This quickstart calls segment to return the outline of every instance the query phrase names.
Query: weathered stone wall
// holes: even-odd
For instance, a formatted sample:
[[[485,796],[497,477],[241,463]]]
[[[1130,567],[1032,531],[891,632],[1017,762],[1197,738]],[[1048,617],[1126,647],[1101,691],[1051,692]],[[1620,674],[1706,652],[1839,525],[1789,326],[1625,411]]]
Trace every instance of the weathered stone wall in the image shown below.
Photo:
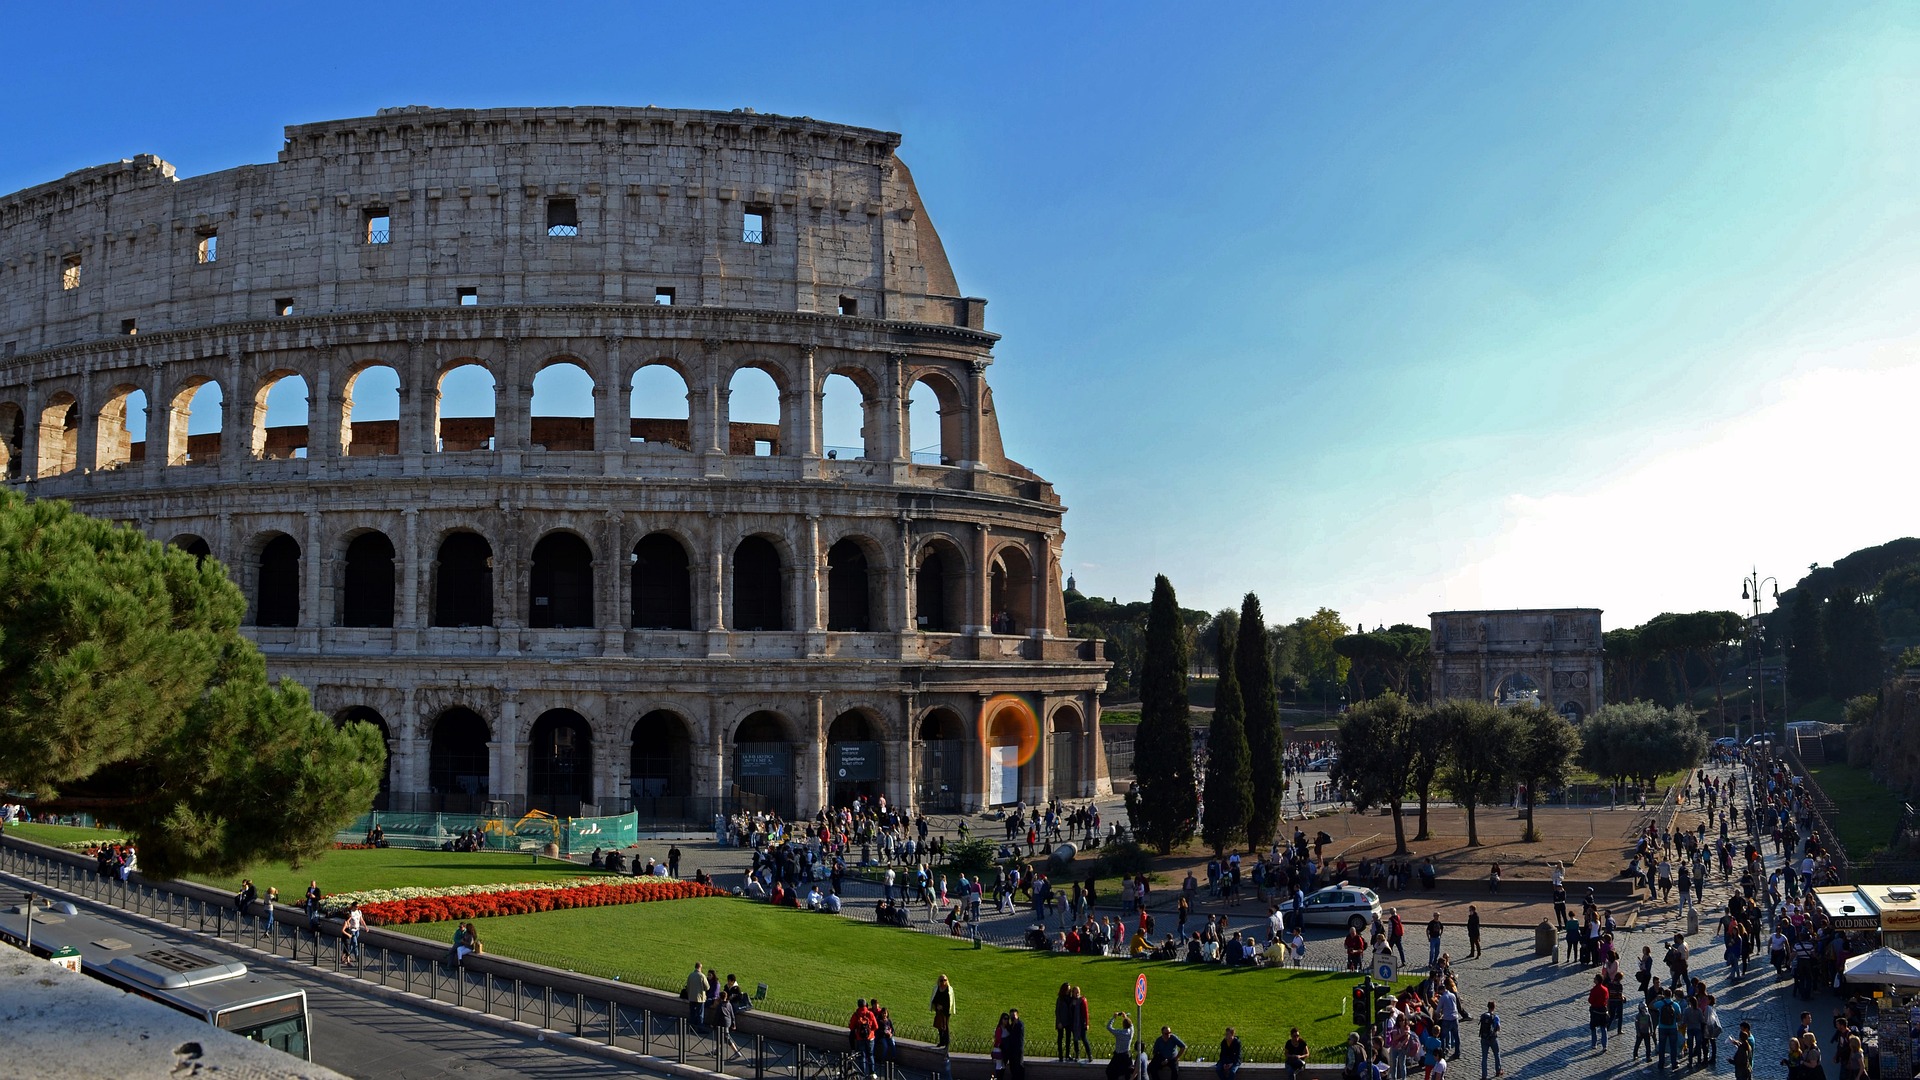
[[[1495,700],[1504,684],[1510,687],[1530,681],[1537,688],[1539,700],[1577,722],[1603,704],[1604,653],[1599,609],[1515,609],[1511,610],[1432,612],[1433,696]]]
[[[743,725],[793,752],[788,808],[808,811],[833,794],[829,741],[884,742],[880,790],[896,801],[980,805],[992,743],[1018,737],[1000,695],[1017,695],[1040,728],[1016,796],[1087,795],[1100,788],[1097,695],[1106,666],[1088,643],[1066,639],[1058,566],[1064,508],[1048,483],[1004,456],[985,376],[995,338],[981,328],[982,301],[962,299],[891,135],[806,120],[645,109],[467,111],[413,110],[291,128],[280,162],[178,181],[157,158],[100,167],[0,199],[0,448],[10,482],[225,562],[252,603],[252,632],[274,669],[310,685],[321,708],[379,720],[391,739],[390,803],[402,809],[445,803],[448,747],[435,733],[452,709],[470,709],[485,726],[485,793],[515,806],[563,797],[602,811],[623,809],[636,770],[669,758],[676,797],[726,800],[741,782],[734,753]],[[862,395],[864,447],[829,455],[820,435],[825,380],[845,374]],[[534,376],[559,363],[593,381],[591,417],[535,415]],[[778,423],[733,423],[729,387],[743,368],[766,371],[780,391]],[[493,379],[492,416],[441,415],[442,380],[475,365]],[[399,384],[397,420],[355,417],[362,377],[382,368]],[[266,425],[267,392],[296,375],[309,391],[305,422]],[[686,389],[681,402],[632,401],[637,372],[668,368]],[[908,431],[913,395],[938,403],[939,433]],[[548,235],[553,200],[572,199],[578,235]],[[768,214],[767,244],[742,237],[747,205]],[[219,388],[218,433],[188,423]],[[390,212],[385,243],[368,243],[366,215]],[[938,441],[940,464],[916,462],[908,447]],[[59,267],[77,254],[82,265],[70,290]],[[217,258],[198,261],[211,232]]]

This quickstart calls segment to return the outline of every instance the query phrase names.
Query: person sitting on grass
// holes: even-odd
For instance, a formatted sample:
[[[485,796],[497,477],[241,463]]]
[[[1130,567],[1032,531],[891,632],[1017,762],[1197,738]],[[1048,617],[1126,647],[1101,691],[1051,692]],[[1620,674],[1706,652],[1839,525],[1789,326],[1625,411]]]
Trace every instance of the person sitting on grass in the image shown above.
[[[1135,957],[1145,956],[1149,953],[1150,947],[1144,929],[1136,929],[1129,945],[1129,955]]]

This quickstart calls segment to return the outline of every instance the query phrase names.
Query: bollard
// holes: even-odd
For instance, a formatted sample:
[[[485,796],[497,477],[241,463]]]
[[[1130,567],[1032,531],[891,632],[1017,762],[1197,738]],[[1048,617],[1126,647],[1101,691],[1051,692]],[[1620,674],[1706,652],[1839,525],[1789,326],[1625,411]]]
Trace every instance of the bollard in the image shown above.
[[[1546,920],[1542,919],[1535,929],[1534,952],[1535,957],[1546,957],[1555,955],[1557,947],[1558,936],[1553,926]]]

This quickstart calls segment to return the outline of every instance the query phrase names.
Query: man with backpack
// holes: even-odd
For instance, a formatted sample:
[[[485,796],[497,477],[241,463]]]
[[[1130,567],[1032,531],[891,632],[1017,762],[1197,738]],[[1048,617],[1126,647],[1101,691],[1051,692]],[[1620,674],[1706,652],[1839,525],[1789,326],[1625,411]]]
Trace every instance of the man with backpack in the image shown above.
[[[855,1057],[858,1072],[869,1077],[877,1076],[875,1061],[875,1039],[878,1029],[878,1024],[865,999],[858,999],[855,1010],[849,1019],[848,1028],[851,1049]]]
[[[1653,1006],[1658,1066],[1662,1070],[1671,1067],[1678,1068],[1680,1053],[1680,1032],[1683,1009],[1672,999],[1671,991],[1663,988]]]
[[[1488,1061],[1490,1053],[1493,1066],[1493,1077],[1504,1076],[1500,1055],[1499,1034],[1501,1023],[1494,1001],[1488,1001],[1486,1011],[1479,1017],[1479,1033],[1482,1050],[1482,1080],[1488,1080]]]

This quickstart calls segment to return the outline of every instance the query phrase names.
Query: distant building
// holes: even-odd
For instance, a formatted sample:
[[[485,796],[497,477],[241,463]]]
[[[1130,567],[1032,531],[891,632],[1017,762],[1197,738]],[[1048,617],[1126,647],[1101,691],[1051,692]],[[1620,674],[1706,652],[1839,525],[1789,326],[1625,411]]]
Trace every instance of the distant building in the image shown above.
[[[1600,609],[1513,609],[1503,610],[1437,612],[1431,614],[1432,690],[1433,698],[1475,698],[1512,706],[1532,699],[1546,703],[1570,720],[1578,722],[1603,704],[1604,656]]]

